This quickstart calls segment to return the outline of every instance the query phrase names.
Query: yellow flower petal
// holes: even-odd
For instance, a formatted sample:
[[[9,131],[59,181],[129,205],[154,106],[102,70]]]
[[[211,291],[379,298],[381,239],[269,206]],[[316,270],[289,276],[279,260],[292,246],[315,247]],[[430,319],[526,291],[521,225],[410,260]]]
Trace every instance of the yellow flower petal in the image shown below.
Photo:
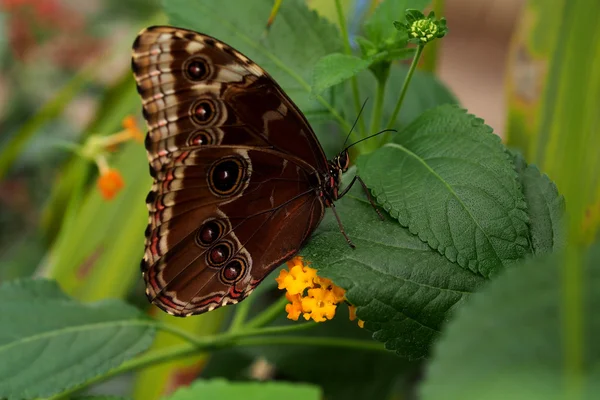
[[[289,273],[287,270],[283,269],[280,272],[280,276],[275,279],[278,284],[278,289],[280,289],[281,290],[286,288],[286,286],[284,283],[286,277],[287,277]]]
[[[302,312],[302,306],[299,294],[294,296],[286,292],[286,297],[291,303],[286,305],[285,310],[288,313],[287,318],[293,320],[297,321],[299,317]]]
[[[282,270],[276,279],[279,289],[285,289],[287,298],[290,303],[286,305],[286,310],[289,319],[297,320],[301,313],[305,320],[313,319],[316,322],[321,322],[334,317],[338,303],[345,301],[345,290],[335,285],[330,279],[319,277],[316,270],[308,266],[301,257],[296,257],[286,262],[289,270]]]

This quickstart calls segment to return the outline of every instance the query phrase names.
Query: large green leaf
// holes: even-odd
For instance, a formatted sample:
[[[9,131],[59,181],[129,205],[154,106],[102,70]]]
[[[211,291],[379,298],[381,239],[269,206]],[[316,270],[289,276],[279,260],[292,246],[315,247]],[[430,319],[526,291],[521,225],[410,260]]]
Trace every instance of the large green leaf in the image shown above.
[[[82,383],[117,366],[148,348],[153,339],[154,329],[138,310],[120,301],[107,301],[91,304],[81,304],[67,297],[54,282],[43,280],[25,280],[8,282],[0,285],[0,296],[3,300],[0,305],[0,398],[17,399],[40,397],[47,397]]]
[[[238,399],[253,400],[282,399],[291,400],[318,400],[321,398],[319,389],[313,386],[280,382],[243,382],[245,383],[228,382],[224,380],[212,380],[210,381],[197,381],[189,387],[179,390],[174,394],[166,399],[169,400],[195,400],[199,399],[222,400]]]
[[[526,205],[511,159],[499,139],[483,121],[453,106],[442,106],[425,113],[395,138],[396,143],[389,143],[375,152],[358,159],[358,166],[360,174],[384,208],[405,227],[449,260],[484,277],[488,277],[531,251],[529,247]]]
[[[336,27],[313,11],[308,9],[304,1],[296,0],[287,0],[280,9],[267,37],[262,38],[264,28],[273,4],[272,0],[243,1],[235,0],[223,0],[216,2],[212,0],[168,0],[163,3],[172,24],[212,35],[239,50],[249,57],[272,75],[309,118],[311,113],[322,111],[322,106],[309,98],[311,91],[311,76],[314,66],[323,56],[341,50],[341,39]]]
[[[356,188],[348,195],[336,203],[336,209],[341,218],[345,230],[356,246],[355,250],[350,249],[341,234],[335,218],[329,213],[302,253],[323,276],[330,278],[338,285],[347,290],[346,298],[357,307],[357,316],[366,322],[365,327],[374,333],[374,339],[384,342],[386,348],[408,358],[420,358],[426,356],[430,344],[441,330],[452,311],[485,281],[483,277],[459,266],[428,246],[392,219],[387,217],[382,223],[370,205]]]
[[[570,364],[566,362],[564,305],[565,297],[562,267],[576,268],[571,259],[553,255],[529,261],[521,267],[510,269],[481,292],[474,296],[468,304],[458,312],[435,348],[433,360],[427,373],[428,378],[422,389],[422,399],[468,400],[483,399],[489,400],[512,399],[545,400],[570,398],[597,399],[600,387],[600,315],[597,311],[600,307],[600,248],[598,244],[583,258],[583,279],[581,283],[582,303],[579,312],[584,313],[583,329],[575,347],[582,350],[582,367],[575,381],[576,392],[582,396],[569,396],[566,385],[569,381],[565,367]]]

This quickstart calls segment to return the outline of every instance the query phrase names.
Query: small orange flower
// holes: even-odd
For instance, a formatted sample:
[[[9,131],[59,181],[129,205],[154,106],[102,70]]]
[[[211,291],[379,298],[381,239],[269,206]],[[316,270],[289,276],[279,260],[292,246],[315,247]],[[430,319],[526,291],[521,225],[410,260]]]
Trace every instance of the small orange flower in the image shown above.
[[[130,115],[125,118],[122,122],[123,127],[129,134],[131,138],[141,143],[144,141],[144,134],[138,126],[137,121],[134,117]]]
[[[288,314],[288,319],[297,321],[299,317],[302,312],[302,306],[301,299],[299,294],[293,295],[286,293],[286,297],[291,303],[286,305],[285,310]]]
[[[123,178],[119,172],[114,169],[108,168],[104,171],[102,171],[100,176],[97,182],[98,187],[104,199],[109,200],[113,199],[116,194],[124,187],[124,182]]]
[[[276,280],[278,284],[278,288],[287,290],[286,297],[291,303],[286,305],[285,309],[288,314],[288,319],[297,321],[301,315],[307,320],[311,319],[317,322],[323,322],[334,317],[338,304],[346,301],[345,296],[345,290],[337,286],[329,279],[318,276],[316,270],[305,265],[301,257],[295,257],[287,263],[289,270],[281,270],[279,277]],[[359,326],[362,326],[362,321],[359,321]],[[351,320],[353,320],[352,315],[352,307],[351,310]]]
[[[354,321],[356,318],[356,306],[349,306],[349,317],[350,321]],[[360,328],[364,328],[364,321],[360,320],[358,320],[358,325]]]

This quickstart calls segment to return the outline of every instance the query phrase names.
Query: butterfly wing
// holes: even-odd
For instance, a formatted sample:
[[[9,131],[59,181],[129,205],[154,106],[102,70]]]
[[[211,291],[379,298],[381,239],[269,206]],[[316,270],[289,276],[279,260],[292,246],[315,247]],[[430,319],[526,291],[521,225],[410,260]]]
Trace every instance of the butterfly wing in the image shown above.
[[[153,165],[157,165],[170,153],[182,147],[199,144],[238,144],[272,148],[297,157],[319,170],[327,169],[327,159],[314,133],[303,115],[273,79],[261,68],[244,55],[217,39],[191,31],[172,27],[157,26],[141,31],[133,46],[132,67],[143,103],[144,114],[149,126],[147,146]]]
[[[318,171],[326,166],[325,156],[304,116],[269,76],[249,59],[216,39],[186,30],[168,27],[154,27],[143,31],[134,42],[132,65],[149,130],[146,145],[154,184],[147,200],[151,218],[146,233],[146,247],[142,267],[149,299],[162,309],[178,317],[197,314],[244,299],[271,271],[296,253],[322,219],[325,206],[314,190],[320,186]]]

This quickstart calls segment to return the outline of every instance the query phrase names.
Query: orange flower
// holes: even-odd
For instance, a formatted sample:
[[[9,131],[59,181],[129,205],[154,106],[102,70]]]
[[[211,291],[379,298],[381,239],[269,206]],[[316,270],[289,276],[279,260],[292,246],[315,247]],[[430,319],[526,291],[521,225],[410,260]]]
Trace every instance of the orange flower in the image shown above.
[[[286,297],[291,303],[286,305],[285,310],[288,314],[288,319],[297,321],[299,317],[302,312],[302,306],[301,299],[299,294],[293,295],[286,293]]]
[[[108,200],[112,200],[117,193],[124,187],[124,182],[123,178],[119,172],[115,169],[109,168],[108,167],[102,171],[102,170],[97,182],[98,187],[104,199]]]
[[[334,317],[338,304],[346,301],[345,296],[345,290],[337,286],[329,279],[318,276],[316,270],[305,265],[301,257],[296,257],[287,262],[289,271],[284,269],[276,280],[278,284],[278,288],[287,290],[286,297],[290,302],[285,308],[288,319],[297,321],[301,315],[307,320],[311,319],[317,322],[323,322]],[[355,318],[353,311],[356,308],[351,307],[351,321]],[[359,321],[359,326],[362,326],[362,321]]]
[[[144,138],[144,134],[138,126],[137,121],[134,117],[130,115],[125,118],[122,122],[123,128],[124,126],[125,131],[129,133],[131,139],[133,139],[143,144]]]
[[[356,318],[356,306],[349,306],[349,317],[350,321],[354,321]],[[360,328],[364,328],[364,321],[360,320],[358,320],[358,325]]]

